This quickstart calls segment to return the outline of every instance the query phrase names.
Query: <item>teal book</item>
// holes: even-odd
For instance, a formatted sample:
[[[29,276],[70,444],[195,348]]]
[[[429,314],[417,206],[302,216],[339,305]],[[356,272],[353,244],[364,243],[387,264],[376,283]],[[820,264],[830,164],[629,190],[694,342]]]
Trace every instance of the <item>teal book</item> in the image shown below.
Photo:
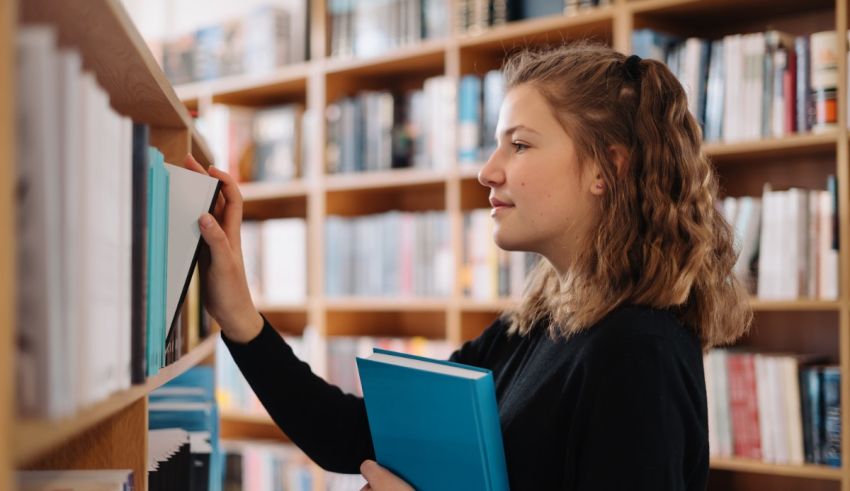
[[[156,149],[151,147],[148,153],[149,157],[148,206],[148,267],[146,333],[147,376],[155,375],[163,365],[164,337],[164,330],[166,322],[166,292],[167,268],[169,174],[165,167],[163,155]]]
[[[365,358],[358,357],[357,361],[377,462],[403,479],[419,491],[444,490],[485,491],[500,491],[509,489],[499,416],[492,374],[489,370],[379,349],[375,349],[373,354]]]

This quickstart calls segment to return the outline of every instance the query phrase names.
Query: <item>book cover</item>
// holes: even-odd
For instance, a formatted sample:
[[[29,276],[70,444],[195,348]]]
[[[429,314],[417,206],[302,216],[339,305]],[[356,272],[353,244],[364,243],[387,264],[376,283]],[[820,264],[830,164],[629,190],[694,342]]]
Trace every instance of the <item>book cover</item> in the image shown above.
[[[186,294],[191,276],[197,261],[202,242],[198,220],[203,213],[212,211],[221,183],[217,179],[171,164],[165,164],[169,175],[167,262],[167,279],[166,326],[169,331],[168,337]]]
[[[492,374],[489,370],[379,349],[369,357],[357,360],[377,461],[419,490],[463,489],[468,490],[508,490],[508,480]]]

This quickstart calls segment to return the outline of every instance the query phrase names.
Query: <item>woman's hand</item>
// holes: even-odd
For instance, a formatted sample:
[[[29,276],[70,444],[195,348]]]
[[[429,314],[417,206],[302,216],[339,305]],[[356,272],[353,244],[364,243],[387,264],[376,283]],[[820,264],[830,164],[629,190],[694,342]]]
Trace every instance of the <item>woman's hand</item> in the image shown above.
[[[257,336],[262,329],[263,321],[252,301],[245,274],[241,246],[242,198],[236,181],[227,173],[211,166],[207,172],[191,155],[187,155],[184,161],[185,168],[208,175],[222,181],[221,194],[218,196],[213,215],[207,214],[202,215],[199,220],[200,231],[205,241],[209,246],[209,254],[200,257],[201,273],[204,280],[204,290],[203,294],[205,307],[212,317],[218,322],[226,336],[233,341],[245,343]]]
[[[414,491],[414,489],[404,481],[372,460],[366,460],[361,464],[360,471],[367,483],[360,491]]]

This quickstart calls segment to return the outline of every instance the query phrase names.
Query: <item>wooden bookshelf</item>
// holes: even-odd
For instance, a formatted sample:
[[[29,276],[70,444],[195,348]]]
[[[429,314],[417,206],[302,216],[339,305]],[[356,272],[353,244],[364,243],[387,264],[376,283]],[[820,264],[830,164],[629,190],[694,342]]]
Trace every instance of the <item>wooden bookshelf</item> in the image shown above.
[[[5,2],[0,7],[0,134],[0,232],[4,238],[0,252],[0,357],[3,361],[0,383],[2,393],[0,411],[0,489],[14,490],[11,473],[15,469],[82,469],[129,468],[133,470],[136,490],[147,490],[148,394],[189,369],[214,357],[216,336],[204,340],[174,363],[164,368],[144,383],[116,393],[66,418],[55,420],[34,419],[16,415],[14,368],[15,359],[14,336],[16,325],[14,318],[15,277],[14,272],[15,207],[13,187],[15,182],[14,115],[15,86],[14,38],[20,24],[47,24],[57,28],[61,45],[80,51],[85,68],[92,72],[109,96],[112,106],[118,113],[151,127],[151,144],[163,152],[168,161],[180,163],[186,154],[192,153],[204,164],[212,164],[212,154],[203,138],[196,131],[189,113],[176,94],[118,0],[28,0]]]
[[[685,36],[691,34],[715,38],[729,33],[762,31],[774,27],[800,33],[829,29],[846,32],[849,0],[617,0],[607,7],[583,11],[573,15],[534,19],[471,33],[452,33],[444,39],[399,48],[368,59],[328,57],[329,24],[323,0],[313,0],[312,62],[279,71],[251,85],[247,79],[196,84],[178,89],[190,105],[202,97],[215,102],[244,101],[261,92],[264,99],[302,100],[319,115],[338,98],[358,91],[418,87],[426,77],[437,75],[459,76],[498,68],[504,55],[523,45],[557,44],[569,39],[590,38],[609,43],[621,52],[630,52],[632,31],[648,26],[663,29]],[[301,216],[307,220],[311,245],[308,260],[309,303],[304,310],[284,306],[280,313],[289,323],[304,320],[326,336],[367,335],[421,335],[457,343],[474,337],[516,299],[499,299],[482,301],[465,298],[459,284],[448,298],[327,298],[324,293],[324,221],[330,215],[356,216],[390,210],[444,210],[449,216],[455,264],[461,266],[463,212],[487,206],[485,189],[476,183],[481,164],[450,162],[445,171],[398,170],[348,175],[326,175],[324,153],[320,151],[308,165],[312,178],[297,184],[305,201]],[[703,149],[717,166],[724,192],[736,196],[761,192],[762,183],[769,180],[780,186],[822,187],[825,174],[835,174],[838,182],[841,243],[850,244],[850,144],[846,125],[847,111],[846,49],[842,44],[839,53],[839,130],[821,134],[797,134],[771,140],[707,143]],[[817,339],[813,346],[832,346],[842,367],[842,401],[850,400],[850,267],[850,248],[843,247],[841,253],[840,297],[836,300],[750,301],[758,324],[763,318],[778,324],[757,325],[759,335],[743,343],[757,347],[767,337],[772,348],[794,351],[794,337],[784,338],[788,331],[800,332],[800,323],[816,326],[805,334]],[[786,466],[736,459],[713,459],[712,474],[724,476],[708,489],[821,489],[850,491],[850,467]],[[262,194],[253,183],[242,187],[248,202],[287,197],[292,190],[284,184],[270,185]],[[844,461],[850,460],[850,410],[842,418]],[[295,216],[283,200],[280,207],[265,206],[264,217]],[[316,149],[325,148],[325,129],[323,124],[312,140]],[[447,21],[454,26],[455,11],[450,12]]]
[[[0,421],[0,489],[12,489],[13,451],[11,440],[15,406],[11,403],[14,399],[15,347],[15,337],[13,328],[16,324],[15,317],[15,226],[16,222],[14,192],[15,184],[15,124],[14,104],[16,91],[14,74],[15,58],[14,44],[17,15],[15,2],[1,2],[0,7],[0,236],[5,237],[0,249],[0,271],[4,272],[0,277],[0,361]]]
[[[89,408],[85,408],[72,417],[61,420],[22,419],[16,423],[13,433],[13,447],[15,451],[15,463],[20,466],[29,464],[99,423],[115,415],[140,400],[145,398],[149,393],[165,384],[214,353],[217,336],[211,336],[176,362],[163,368],[145,383],[117,393]]]
[[[222,439],[239,439],[243,440],[247,439],[269,441],[276,441],[282,443],[291,443],[290,440],[272,420],[268,414],[256,414],[227,411],[220,413],[220,435]]]

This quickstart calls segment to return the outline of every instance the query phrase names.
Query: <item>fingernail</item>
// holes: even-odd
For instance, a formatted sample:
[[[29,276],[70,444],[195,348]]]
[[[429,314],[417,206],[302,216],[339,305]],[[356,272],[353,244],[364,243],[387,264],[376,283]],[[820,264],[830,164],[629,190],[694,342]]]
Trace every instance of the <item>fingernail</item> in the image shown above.
[[[208,214],[204,214],[200,219],[200,226],[205,229],[211,226],[213,222],[212,216]]]

